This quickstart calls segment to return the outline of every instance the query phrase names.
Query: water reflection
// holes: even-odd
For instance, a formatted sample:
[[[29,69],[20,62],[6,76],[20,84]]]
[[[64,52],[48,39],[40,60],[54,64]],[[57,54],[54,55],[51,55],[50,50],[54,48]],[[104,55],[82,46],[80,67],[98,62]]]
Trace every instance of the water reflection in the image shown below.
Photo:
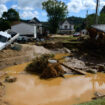
[[[105,74],[100,73],[96,75],[92,75],[90,74],[86,76],[76,76],[67,75],[66,74],[65,79],[61,78],[52,79],[48,80],[40,80],[38,76],[26,74],[15,74],[14,76],[18,77],[17,78],[17,82],[16,82],[12,84],[6,84],[6,94],[4,97],[4,99],[12,105],[70,105],[79,103],[83,102],[90,101],[93,96],[94,98],[94,93],[99,91],[100,92],[105,93]],[[20,67],[18,68],[16,65],[16,68],[14,66],[14,71],[17,67],[19,71]],[[25,66],[22,68],[26,67],[26,65],[22,65]],[[20,71],[22,71],[21,69]]]

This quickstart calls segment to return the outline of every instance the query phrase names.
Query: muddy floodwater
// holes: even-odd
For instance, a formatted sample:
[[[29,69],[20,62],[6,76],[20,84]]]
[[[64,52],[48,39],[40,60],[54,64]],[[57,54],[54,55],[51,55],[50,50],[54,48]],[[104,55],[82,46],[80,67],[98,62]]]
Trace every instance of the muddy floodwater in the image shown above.
[[[97,92],[101,92],[99,93],[105,94],[105,74],[100,73],[98,74],[93,75],[91,74],[85,76],[75,75],[65,75],[65,79],[63,78],[58,78],[46,80],[41,80],[38,76],[29,74],[21,73],[25,68],[27,65],[28,64],[24,64],[20,65],[7,68],[3,71],[9,71],[9,75],[11,75],[15,77],[17,77],[17,81],[13,83],[6,83],[6,93],[3,98],[7,103],[8,101],[10,105],[72,105],[89,101],[94,97],[94,93]]]

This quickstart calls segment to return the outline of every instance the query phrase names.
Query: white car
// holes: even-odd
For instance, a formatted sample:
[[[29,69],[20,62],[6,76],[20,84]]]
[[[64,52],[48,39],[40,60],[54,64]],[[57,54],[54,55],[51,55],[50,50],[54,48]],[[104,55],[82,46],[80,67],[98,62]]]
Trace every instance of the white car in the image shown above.
[[[77,32],[72,35],[75,37],[77,37],[81,35],[79,32]]]
[[[10,44],[16,39],[18,38],[19,34],[14,35],[13,37],[9,34],[6,32],[4,32],[0,31],[0,50],[4,49],[4,48]]]

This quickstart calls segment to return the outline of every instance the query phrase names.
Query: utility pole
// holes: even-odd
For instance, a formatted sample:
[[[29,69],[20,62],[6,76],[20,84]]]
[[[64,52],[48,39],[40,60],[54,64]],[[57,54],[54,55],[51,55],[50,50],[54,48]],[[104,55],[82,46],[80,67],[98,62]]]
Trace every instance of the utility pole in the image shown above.
[[[86,27],[88,27],[88,9],[86,12]]]
[[[98,14],[99,4],[99,0],[96,0],[96,18],[95,23],[98,24]]]

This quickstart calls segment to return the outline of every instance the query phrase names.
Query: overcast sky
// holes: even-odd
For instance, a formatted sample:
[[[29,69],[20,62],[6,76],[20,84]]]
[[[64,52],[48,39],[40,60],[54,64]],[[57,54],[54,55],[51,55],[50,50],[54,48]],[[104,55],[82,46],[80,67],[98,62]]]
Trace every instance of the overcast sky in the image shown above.
[[[44,0],[0,0],[0,18],[3,12],[8,10],[9,8],[13,8],[17,10],[19,13],[21,18],[24,19],[32,19],[30,18],[36,17],[41,21],[46,21],[47,19],[47,15],[45,11],[43,10],[42,9],[42,5],[41,5],[43,1],[46,1]],[[88,9],[89,14],[90,14],[95,12],[96,0],[60,0],[64,2],[65,2],[68,7],[69,14],[67,15],[69,16],[73,16],[84,17],[86,16],[86,12]],[[100,10],[105,4],[105,0],[100,0]]]

